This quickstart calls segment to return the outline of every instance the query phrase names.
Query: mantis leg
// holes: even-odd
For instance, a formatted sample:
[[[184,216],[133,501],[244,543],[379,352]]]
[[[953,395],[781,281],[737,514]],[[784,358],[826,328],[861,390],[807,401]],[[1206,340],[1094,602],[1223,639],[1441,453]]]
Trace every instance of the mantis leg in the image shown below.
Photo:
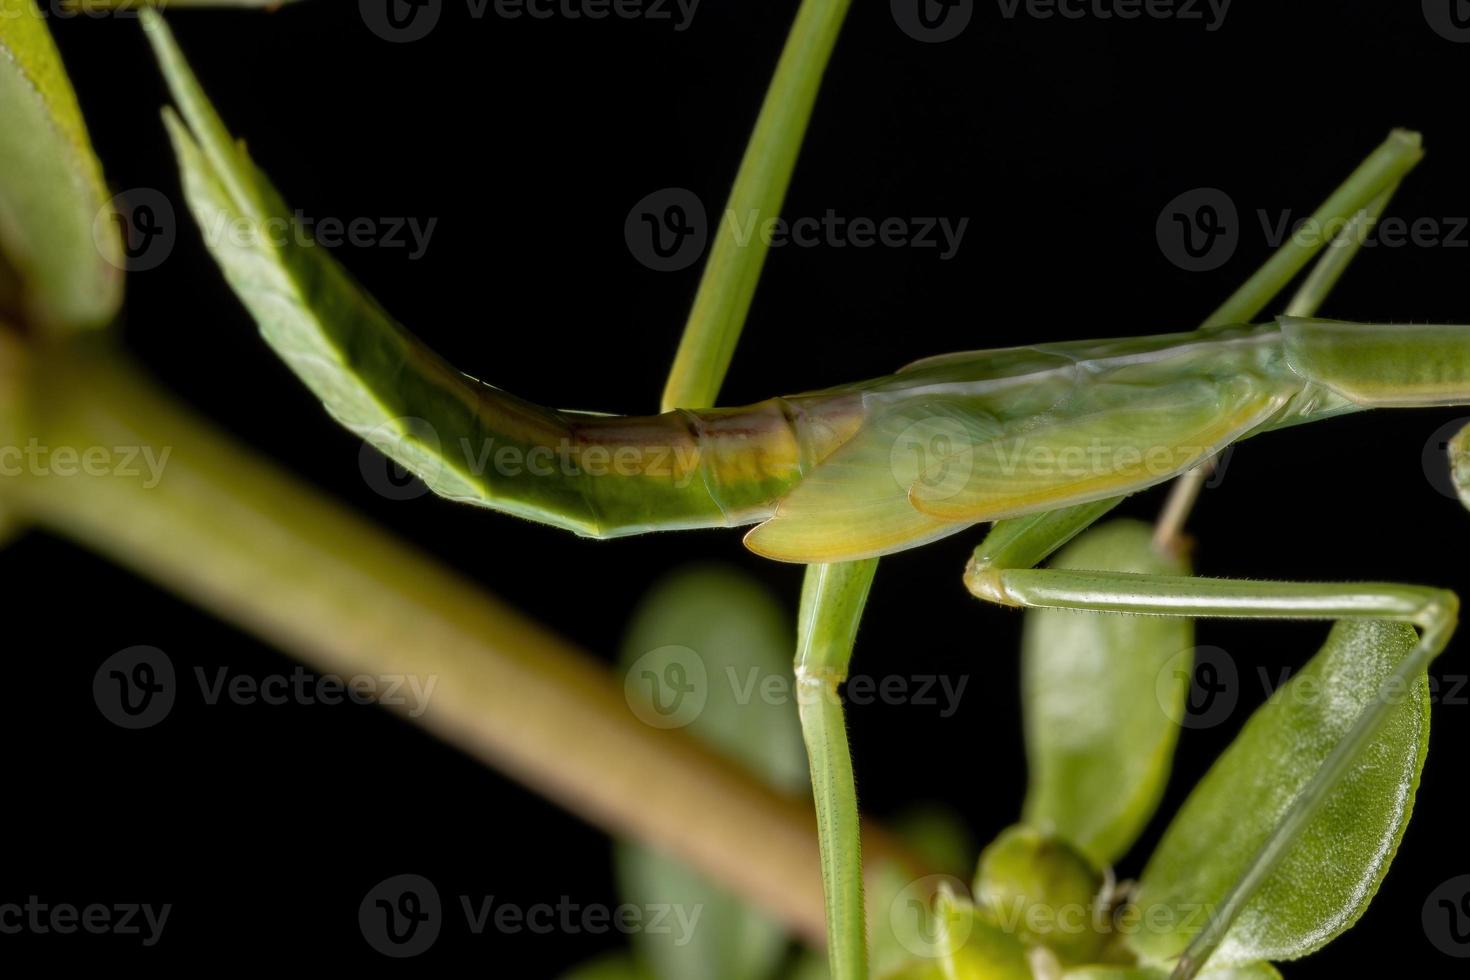
[[[795,671],[801,727],[807,750],[817,819],[827,927],[829,968],[832,980],[866,980],[868,973],[860,836],[860,819],[843,707],[837,687],[847,676],[856,633],[878,563],[877,558],[853,562],[808,565],[802,592]]]
[[[1357,254],[1363,242],[1398,189],[1399,183],[1390,184],[1346,222],[1303,281],[1286,308],[1286,316],[1314,317]],[[1201,490],[1213,472],[1215,460],[1211,458],[1176,480],[1156,525],[1155,548],[1163,553],[1178,553],[1188,547],[1183,528]],[[1238,302],[1253,315],[1263,309],[1277,294],[1277,289],[1253,279],[1242,289]],[[1411,160],[1417,158],[1417,147],[1391,139],[1389,145],[1398,146]],[[1303,247],[1300,251],[1303,260],[1314,251]],[[1298,246],[1294,239],[1282,247],[1283,251]],[[1205,325],[1218,325],[1217,317],[1211,317]]]
[[[1217,946],[1233,920],[1322,805],[1345,772],[1377,732],[1394,703],[1393,692],[1408,689],[1443,650],[1456,625],[1459,601],[1455,593],[1430,587],[1390,583],[1338,584],[1234,580],[1032,568],[1036,555],[1045,555],[1058,546],[1057,528],[1040,524],[1034,533],[1011,533],[1011,540],[991,545],[992,532],[965,570],[966,585],[977,597],[1003,605],[1151,615],[1335,620],[1356,619],[1405,622],[1419,629],[1419,642],[1410,650],[1286,813],[1279,828],[1186,952],[1174,974],[1180,980],[1193,976]]]

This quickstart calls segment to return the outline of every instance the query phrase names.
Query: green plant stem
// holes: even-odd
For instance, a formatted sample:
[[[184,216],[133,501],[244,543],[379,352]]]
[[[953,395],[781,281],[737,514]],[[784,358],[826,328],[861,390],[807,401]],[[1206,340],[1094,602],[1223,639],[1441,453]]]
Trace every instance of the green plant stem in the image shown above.
[[[863,561],[808,566],[802,593],[795,672],[798,686],[800,719],[807,748],[815,801],[826,912],[829,965],[831,980],[867,980],[867,958],[859,811],[839,684],[846,678],[857,629],[877,566],[877,558]]]
[[[721,215],[697,293],[662,398],[662,411],[713,407],[740,336],[756,288],[768,247],[761,231],[763,223],[779,215],[827,63],[851,0],[803,0],[771,81],[725,208]]]
[[[170,452],[158,486],[118,475],[22,477],[0,481],[2,509],[82,544],[293,654],[319,672],[412,675],[439,678],[427,710],[414,722],[599,825],[677,856],[779,917],[795,932],[818,944],[824,933],[810,809],[804,800],[781,796],[707,751],[681,731],[660,731],[637,721],[612,675],[571,646],[453,573],[232,443],[154,390],[111,349],[78,342],[63,350],[31,353],[19,367],[19,347],[0,345],[0,375],[10,396],[21,374],[34,397],[7,425],[52,447],[145,446]],[[912,862],[879,834],[868,843],[869,853]]]

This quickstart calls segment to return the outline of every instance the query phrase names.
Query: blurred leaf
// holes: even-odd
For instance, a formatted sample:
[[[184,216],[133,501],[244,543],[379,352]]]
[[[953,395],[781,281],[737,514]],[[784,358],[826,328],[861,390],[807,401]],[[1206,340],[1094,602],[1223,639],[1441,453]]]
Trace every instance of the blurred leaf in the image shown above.
[[[1019,940],[983,915],[970,902],[942,891],[933,901],[933,949],[915,953],[908,963],[886,974],[874,974],[881,980],[1032,980],[1033,976],[1025,949]]]
[[[1068,970],[1063,975],[1063,980],[1168,980],[1170,971],[1157,968],[1129,966],[1087,966]],[[1258,962],[1232,967],[1226,967],[1216,970],[1207,970],[1198,975],[1203,980],[1281,980],[1281,974],[1269,963]]]
[[[30,370],[26,347],[16,334],[0,320],[0,446],[19,446],[25,441],[26,419]],[[7,544],[21,528],[20,522],[6,509],[4,497],[13,480],[0,479],[0,546]]]
[[[966,824],[957,814],[939,804],[920,804],[906,810],[887,820],[889,831],[902,842],[907,850],[923,861],[924,866],[953,874],[963,873],[973,866],[976,856],[974,843]]]
[[[1154,813],[1166,785],[1189,686],[1188,666],[1160,687],[1160,675],[1170,660],[1193,647],[1193,621],[1187,618],[1118,615],[1057,610],[1029,610],[1026,615],[1023,645],[1023,688],[1029,781],[1023,821],[1064,838],[1102,867],[1110,866],[1129,848]],[[1152,546],[1152,527],[1139,521],[1115,520],[1085,533],[1053,559],[1051,567],[1171,575],[1190,574],[1186,561],[1162,556]]]
[[[1103,903],[1104,878],[1091,864],[1088,858],[1059,838],[1049,836],[1029,826],[1019,825],[1005,829],[981,854],[975,885],[976,904],[1025,944],[1046,946],[1064,963],[1085,963],[1098,960],[1108,937],[1105,930],[1110,921]]]
[[[703,705],[689,716],[677,717],[693,734],[778,788],[795,792],[805,784],[806,767],[792,686],[791,659],[795,633],[786,610],[757,582],[734,569],[698,565],[676,573],[651,591],[635,614],[624,640],[622,662],[632,692],[640,689],[645,672],[657,684],[675,664],[689,704]],[[787,936],[774,921],[675,861],[640,846],[619,844],[616,856],[623,899],[638,905],[681,905],[689,918],[699,913],[692,935],[637,933],[634,942],[639,954],[661,980],[718,977],[722,980],[763,980],[773,975],[788,947]]]
[[[1130,945],[1154,963],[1172,963],[1204,924],[1204,913],[1222,902],[1273,833],[1288,808],[1416,640],[1415,631],[1404,624],[1338,622],[1320,653],[1256,712],[1182,806],[1143,873],[1136,900],[1141,921],[1154,924],[1130,935]],[[1379,886],[1408,822],[1428,745],[1429,705],[1427,679],[1421,674],[1413,691],[1384,692],[1398,699],[1381,729],[1232,924],[1209,964],[1217,967],[1259,960],[1294,959],[1319,949],[1357,921]]]
[[[561,975],[560,980],[655,980],[652,976],[634,961],[633,957],[625,952],[614,952],[580,965]]]
[[[124,257],[120,227],[114,222],[100,165],[92,149],[76,98],[43,18],[32,0],[0,0],[0,251],[6,271],[0,271],[0,307],[19,313],[27,323],[49,330],[106,325],[121,303]]]
[[[893,819],[888,825],[907,850],[921,858],[925,867],[936,869],[944,874],[914,881],[912,872],[900,862],[890,861],[868,868],[866,876],[868,892],[866,904],[870,973],[877,978],[898,970],[913,958],[911,903],[917,897],[928,901],[939,878],[944,878],[955,890],[964,886],[958,874],[965,874],[974,863],[974,848],[963,822],[942,807],[931,805],[912,810]]]
[[[830,973],[825,955],[809,949],[803,949],[799,955],[794,965],[784,976],[784,980],[830,980]]]

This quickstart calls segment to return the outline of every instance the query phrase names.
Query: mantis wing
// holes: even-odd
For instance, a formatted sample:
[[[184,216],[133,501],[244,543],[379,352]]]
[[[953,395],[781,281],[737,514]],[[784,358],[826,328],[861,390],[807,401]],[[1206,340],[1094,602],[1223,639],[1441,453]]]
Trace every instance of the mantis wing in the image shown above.
[[[1173,478],[1257,428],[1283,406],[1293,390],[1231,358],[1216,362],[1192,354],[1182,361],[1151,359],[1117,362],[1098,373],[1098,361],[1078,360],[1073,371],[1050,369],[1005,385],[989,381],[970,387],[953,383],[871,395],[863,430],[826,460],[780,502],[773,517],[746,535],[746,546],[767,557],[802,562],[833,562],[885,554],[944,536],[972,525],[1126,494]]]

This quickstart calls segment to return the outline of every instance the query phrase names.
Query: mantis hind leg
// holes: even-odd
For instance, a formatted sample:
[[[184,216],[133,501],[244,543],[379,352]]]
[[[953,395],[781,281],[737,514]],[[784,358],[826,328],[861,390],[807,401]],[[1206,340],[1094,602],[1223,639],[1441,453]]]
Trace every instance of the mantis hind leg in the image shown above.
[[[1280,829],[1189,948],[1173,976],[1191,978],[1215,948],[1233,918],[1268,875],[1275,858],[1289,848],[1388,717],[1395,702],[1393,691],[1408,690],[1444,649],[1457,623],[1459,600],[1454,593],[1437,588],[1391,583],[1342,584],[1257,581],[1031,568],[1079,529],[1064,519],[1027,527],[997,527],[976,552],[965,572],[966,586],[979,598],[1009,606],[1150,615],[1333,620],[1352,619],[1405,622],[1417,628],[1419,638],[1283,816]],[[1470,444],[1469,426],[1454,441],[1462,451]],[[1466,486],[1457,480],[1463,496]]]

